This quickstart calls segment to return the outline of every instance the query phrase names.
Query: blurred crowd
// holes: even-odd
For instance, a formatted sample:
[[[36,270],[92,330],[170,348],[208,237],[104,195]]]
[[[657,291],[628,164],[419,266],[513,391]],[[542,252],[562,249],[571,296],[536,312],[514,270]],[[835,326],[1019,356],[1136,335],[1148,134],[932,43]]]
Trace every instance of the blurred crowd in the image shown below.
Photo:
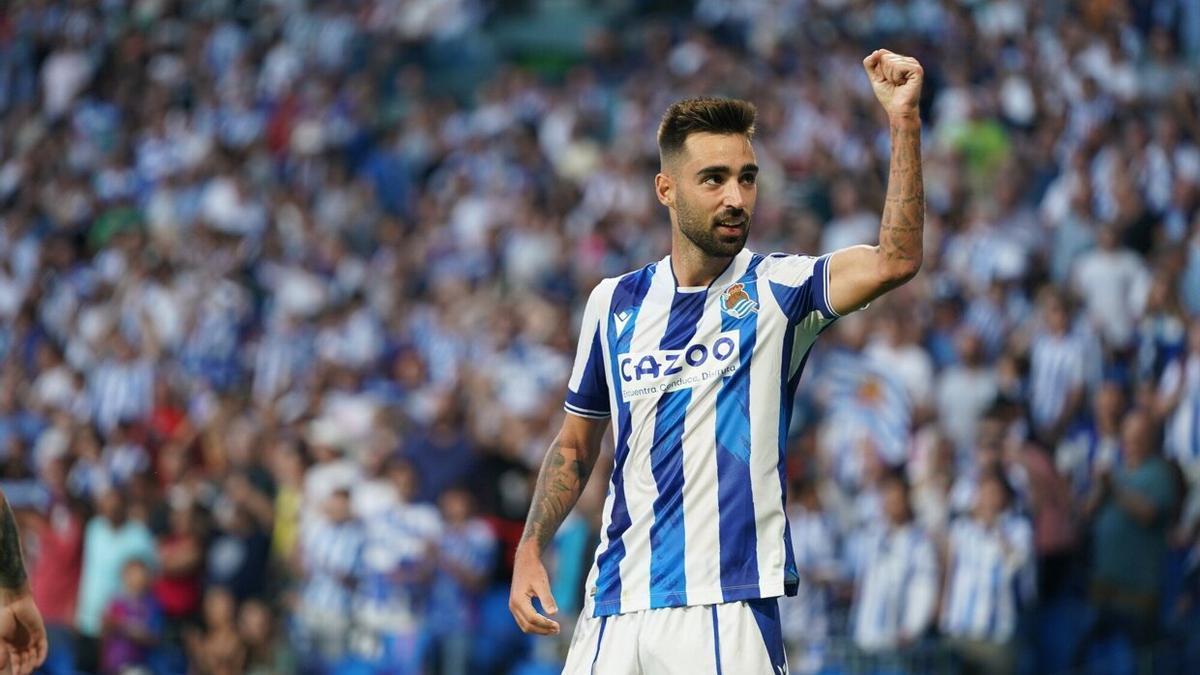
[[[889,155],[887,128],[860,65],[880,45],[924,63],[925,263],[918,279],[826,331],[802,380],[789,451],[789,512],[805,590],[783,603],[793,672],[961,667],[974,672],[1047,672],[1101,662],[1112,668],[1196,666],[1200,592],[1200,4],[1186,0],[808,0],[620,2],[569,59],[518,60],[487,39],[497,25],[535,16],[543,3],[475,0],[28,0],[0,11],[0,483],[22,520],[35,597],[51,630],[50,673],[553,673],[561,662],[597,535],[605,484],[595,479],[548,552],[563,639],[525,639],[507,614],[507,580],[540,460],[558,426],[582,300],[596,282],[660,258],[670,246],[666,215],[652,197],[658,118],[673,100],[698,93],[737,96],[757,103],[760,195],[749,242],[754,250],[820,253],[876,239]],[[487,74],[464,91],[448,86],[463,71]]]

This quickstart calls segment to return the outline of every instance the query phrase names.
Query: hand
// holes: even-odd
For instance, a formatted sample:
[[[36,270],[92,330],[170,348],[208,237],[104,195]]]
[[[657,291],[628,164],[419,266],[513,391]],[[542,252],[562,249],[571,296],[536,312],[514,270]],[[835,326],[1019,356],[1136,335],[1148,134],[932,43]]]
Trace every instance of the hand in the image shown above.
[[[509,608],[519,626],[523,632],[541,635],[559,634],[560,627],[558,623],[538,613],[531,602],[533,598],[537,597],[548,614],[557,613],[557,606],[549,588],[548,576],[535,547],[525,547],[518,547],[514,562],[513,580],[510,595]]]
[[[25,590],[9,598],[5,598],[4,606],[0,610],[0,673],[11,673],[15,675],[27,675],[44,662],[48,651],[46,632],[41,615],[29,592]]]
[[[886,49],[881,49],[874,52],[864,59],[863,63],[875,95],[889,116],[910,116],[917,115],[923,80],[923,68],[916,59],[896,54]]]

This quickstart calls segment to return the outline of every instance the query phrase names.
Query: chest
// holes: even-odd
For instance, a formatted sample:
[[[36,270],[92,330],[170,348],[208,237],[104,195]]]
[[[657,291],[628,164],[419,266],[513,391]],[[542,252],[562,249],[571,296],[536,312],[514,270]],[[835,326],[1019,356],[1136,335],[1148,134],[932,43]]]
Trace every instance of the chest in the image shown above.
[[[742,372],[747,372],[757,359],[781,359],[788,333],[786,319],[777,311],[770,311],[754,287],[748,286],[733,297],[717,292],[700,292],[668,302],[650,300],[634,310],[624,310],[612,315],[606,348],[613,386],[626,402],[659,397],[680,390],[702,390],[716,387]]]

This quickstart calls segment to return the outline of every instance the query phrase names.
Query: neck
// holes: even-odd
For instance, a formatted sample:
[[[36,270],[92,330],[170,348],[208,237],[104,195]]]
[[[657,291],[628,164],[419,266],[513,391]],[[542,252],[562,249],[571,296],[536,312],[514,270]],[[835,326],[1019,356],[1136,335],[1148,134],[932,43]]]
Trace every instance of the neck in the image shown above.
[[[701,251],[676,228],[673,237],[670,261],[677,283],[681,287],[702,287],[710,284],[728,268],[734,256],[724,257],[713,257]]]

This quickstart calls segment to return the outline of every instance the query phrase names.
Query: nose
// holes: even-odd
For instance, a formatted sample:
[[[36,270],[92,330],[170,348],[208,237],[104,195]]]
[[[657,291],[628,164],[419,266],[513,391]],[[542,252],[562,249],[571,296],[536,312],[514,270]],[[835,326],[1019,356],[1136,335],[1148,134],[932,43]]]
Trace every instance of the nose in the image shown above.
[[[732,180],[726,182],[723,194],[723,206],[728,209],[745,209],[746,199],[743,191],[744,189],[740,181]]]

